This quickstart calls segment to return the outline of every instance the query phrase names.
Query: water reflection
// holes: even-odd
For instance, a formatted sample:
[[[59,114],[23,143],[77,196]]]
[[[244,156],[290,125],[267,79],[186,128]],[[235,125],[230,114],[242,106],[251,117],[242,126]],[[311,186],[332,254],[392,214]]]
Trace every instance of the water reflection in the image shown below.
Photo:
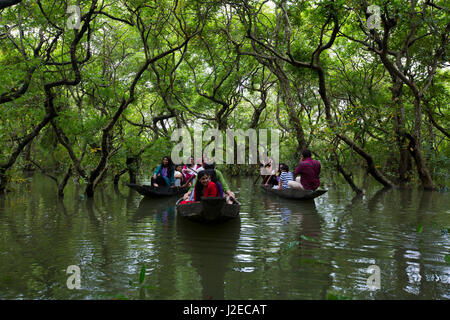
[[[188,253],[192,258],[192,265],[194,266],[201,278],[202,294],[203,299],[213,299],[218,300],[225,299],[224,292],[225,286],[224,281],[226,272],[229,270],[229,265],[233,259],[240,234],[241,222],[239,218],[233,219],[221,224],[212,224],[208,225],[197,223],[181,217],[177,217],[176,224],[177,234],[184,252]],[[229,299],[233,297],[226,297]]]
[[[329,290],[358,299],[449,299],[450,268],[443,258],[450,252],[450,240],[443,231],[450,226],[450,198],[444,193],[397,189],[372,191],[361,197],[353,197],[352,191],[341,186],[312,201],[294,201],[271,196],[261,192],[251,179],[230,180],[241,202],[241,218],[222,225],[207,226],[177,218],[174,208],[175,198],[148,200],[128,188],[120,188],[115,193],[112,186],[101,186],[94,199],[83,199],[77,184],[68,185],[64,201],[57,200],[54,181],[39,178],[26,181],[17,192],[0,196],[0,299],[88,299],[108,297],[133,291],[128,280],[136,282],[142,265],[147,267],[146,285],[152,287],[135,298],[155,299],[326,299]],[[70,265],[79,265],[82,271],[82,290],[67,290],[65,269]],[[367,267],[374,264],[381,268],[381,289],[373,292],[367,289]]]
[[[391,188],[383,188],[378,190],[375,194],[370,197],[367,203],[368,212],[372,214],[378,211],[376,207],[383,203],[384,199],[388,194],[392,194],[395,190]]]
[[[176,198],[172,197],[160,199],[151,199],[145,197],[141,199],[138,207],[133,215],[131,221],[136,222],[140,221],[148,217],[154,215],[159,221],[163,222],[167,225],[168,221],[174,219],[175,211],[175,206]]]

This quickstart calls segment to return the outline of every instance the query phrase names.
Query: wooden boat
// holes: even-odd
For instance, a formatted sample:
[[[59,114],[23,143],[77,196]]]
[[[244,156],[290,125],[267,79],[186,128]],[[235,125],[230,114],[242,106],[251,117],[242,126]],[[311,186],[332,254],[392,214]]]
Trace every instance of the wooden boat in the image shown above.
[[[179,199],[176,204],[176,210],[178,215],[188,218],[195,221],[202,222],[219,222],[239,217],[240,203],[235,199],[233,199],[233,204],[227,204],[225,198],[215,197],[210,197],[208,198],[203,198],[200,202],[196,202],[187,204],[179,204],[183,199]]]
[[[264,185],[260,185],[265,192],[277,195],[278,196],[283,198],[299,200],[304,200],[313,199],[322,195],[328,191],[323,189],[318,189],[314,191],[310,190],[304,190],[292,188],[284,189],[278,190],[280,189],[273,189],[270,187]]]
[[[156,187],[149,185],[127,184],[127,186],[141,194],[147,197],[154,197],[152,198],[160,197],[168,197],[177,195],[181,195],[185,193],[189,190],[188,186],[183,188],[179,187],[170,188],[168,187]]]

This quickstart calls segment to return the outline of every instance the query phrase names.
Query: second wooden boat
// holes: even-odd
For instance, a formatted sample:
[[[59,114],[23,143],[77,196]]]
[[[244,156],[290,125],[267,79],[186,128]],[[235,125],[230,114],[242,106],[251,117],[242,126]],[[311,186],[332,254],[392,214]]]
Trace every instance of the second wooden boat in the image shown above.
[[[322,195],[328,191],[328,190],[321,189],[313,190],[315,191],[309,190],[304,190],[292,188],[282,189],[281,190],[277,189],[273,189],[270,187],[264,185],[260,185],[265,192],[273,194],[283,198],[300,200],[304,200],[313,199]]]
[[[176,204],[176,210],[178,215],[188,218],[195,221],[202,222],[220,222],[234,218],[239,217],[240,203],[234,198],[232,204],[227,204],[225,198],[215,197],[210,197],[208,198],[203,198],[201,201],[192,203],[184,204],[178,204],[184,199],[179,199]]]
[[[142,195],[153,198],[162,197],[168,197],[177,195],[181,195],[185,193],[189,190],[189,187],[175,187],[171,188],[167,187],[156,187],[149,185],[127,184],[127,186],[136,191]]]

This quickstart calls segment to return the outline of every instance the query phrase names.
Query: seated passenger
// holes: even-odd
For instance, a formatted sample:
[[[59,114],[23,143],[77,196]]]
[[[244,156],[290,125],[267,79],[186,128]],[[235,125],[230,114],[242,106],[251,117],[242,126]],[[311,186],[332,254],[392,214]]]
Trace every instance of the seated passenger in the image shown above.
[[[269,186],[271,187],[276,186],[279,184],[281,171],[281,167],[285,165],[284,163],[280,163],[278,167],[278,171],[269,177],[266,181],[265,186]]]
[[[176,166],[175,167],[175,171],[174,175],[175,181],[175,186],[180,186],[184,185],[185,181],[185,177],[183,173],[182,172],[183,165],[178,165]]]
[[[224,195],[226,199],[227,203],[232,204],[235,197],[235,194],[232,192],[223,176],[220,170],[216,169],[214,164],[208,164],[206,160],[205,159],[204,157],[203,162],[203,166],[199,169],[203,169],[204,170],[199,170],[199,173],[205,170],[209,169],[213,169],[221,188],[223,189]],[[194,187],[192,187],[184,196],[184,200],[191,200],[191,202],[194,198],[194,195],[192,191],[193,191]]]
[[[173,186],[175,182],[174,175],[175,170],[174,165],[170,157],[167,156],[163,157],[162,162],[157,168],[154,173],[151,179],[151,185],[155,187],[163,186],[167,186],[168,187]]]
[[[294,172],[295,175],[301,175],[301,177],[297,177],[295,181],[290,182],[289,185],[292,188],[297,188],[303,190],[316,190],[320,185],[320,179],[319,177],[321,169],[321,165],[320,161],[312,159],[312,152],[308,149],[302,150],[302,158]]]
[[[224,196],[223,188],[222,185],[218,179],[216,173],[214,169],[214,166],[211,166],[213,167],[209,169],[205,169],[205,172],[210,175],[210,180],[216,184],[218,188],[219,192],[218,198],[219,197],[223,198]],[[209,168],[207,167],[212,165],[205,165],[205,168]]]
[[[273,187],[273,189],[285,189],[289,188],[288,182],[294,180],[294,176],[293,176],[292,172],[289,171],[289,167],[285,164],[281,164],[281,172],[279,178],[279,184]]]
[[[211,173],[206,170],[200,171],[197,177],[197,181],[194,188],[194,201],[186,200],[181,201],[179,204],[186,204],[200,201],[202,197],[219,197],[220,193],[219,194],[219,189],[216,183],[212,182],[210,174]]]
[[[201,164],[196,164],[193,156],[189,158],[189,163],[183,166],[182,173],[184,174],[186,181],[187,182],[188,182],[194,179],[197,174],[198,170],[201,166]]]

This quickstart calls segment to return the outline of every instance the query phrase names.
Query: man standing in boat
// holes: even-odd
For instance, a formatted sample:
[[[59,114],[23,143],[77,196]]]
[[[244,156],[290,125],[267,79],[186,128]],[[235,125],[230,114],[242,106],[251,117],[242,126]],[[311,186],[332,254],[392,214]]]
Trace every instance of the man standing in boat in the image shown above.
[[[320,181],[319,177],[321,169],[321,165],[320,161],[312,159],[312,155],[310,149],[306,149],[302,151],[302,156],[301,160],[296,168],[294,172],[294,176],[300,175],[302,177],[297,177],[295,181],[289,181],[288,184],[289,187],[294,188],[305,190],[315,190],[320,186]]]

